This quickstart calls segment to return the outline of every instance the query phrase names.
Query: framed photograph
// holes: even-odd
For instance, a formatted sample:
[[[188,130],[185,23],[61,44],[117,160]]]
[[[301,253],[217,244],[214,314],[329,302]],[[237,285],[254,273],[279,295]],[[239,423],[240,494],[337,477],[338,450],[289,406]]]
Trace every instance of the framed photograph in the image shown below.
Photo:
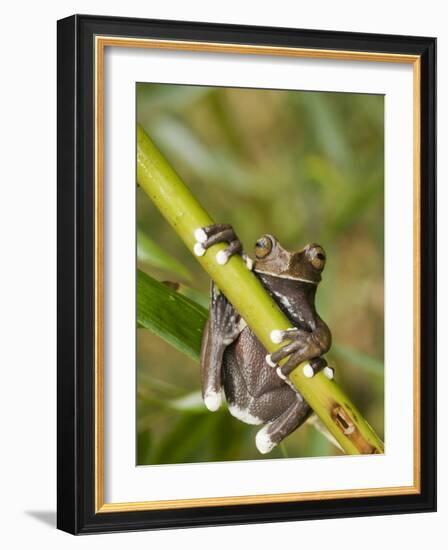
[[[436,40],[431,38],[104,17],[77,15],[58,21],[58,527],[72,534],[432,511],[436,508],[435,78]]]

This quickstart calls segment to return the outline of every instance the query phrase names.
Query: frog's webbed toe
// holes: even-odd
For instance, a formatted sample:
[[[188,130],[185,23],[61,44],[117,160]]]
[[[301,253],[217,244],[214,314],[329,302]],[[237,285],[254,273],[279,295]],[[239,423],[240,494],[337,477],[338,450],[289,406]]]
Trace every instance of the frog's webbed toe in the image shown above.
[[[249,269],[252,269],[252,262],[248,256],[243,252],[241,243],[230,224],[213,224],[213,225],[197,228],[194,232],[194,236],[196,240],[194,247],[194,253],[198,256],[202,256],[206,253],[207,249],[216,244],[221,243],[228,243],[228,247],[220,251],[216,254],[216,260],[218,264],[225,265],[231,257],[236,254],[241,254]]]

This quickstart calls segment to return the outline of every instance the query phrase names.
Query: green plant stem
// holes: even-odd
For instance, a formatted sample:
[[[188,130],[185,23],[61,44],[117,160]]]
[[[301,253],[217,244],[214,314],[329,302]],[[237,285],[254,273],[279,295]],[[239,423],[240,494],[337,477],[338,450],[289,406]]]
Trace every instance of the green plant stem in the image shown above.
[[[214,222],[153,143],[140,125],[137,130],[137,179],[139,184],[158,208],[192,253],[195,243],[194,232],[197,228],[210,225]],[[270,331],[277,329],[284,330],[292,325],[266,291],[255,275],[248,269],[240,256],[234,256],[224,265],[217,264],[216,253],[227,246],[221,243],[213,246],[201,257],[195,257],[242,316],[264,346],[271,353],[281,346],[270,341]],[[334,380],[330,380],[321,372],[310,379],[305,377],[302,369],[300,365],[290,374],[290,379],[346,453],[351,454],[368,454],[385,452],[383,443],[355,406]]]

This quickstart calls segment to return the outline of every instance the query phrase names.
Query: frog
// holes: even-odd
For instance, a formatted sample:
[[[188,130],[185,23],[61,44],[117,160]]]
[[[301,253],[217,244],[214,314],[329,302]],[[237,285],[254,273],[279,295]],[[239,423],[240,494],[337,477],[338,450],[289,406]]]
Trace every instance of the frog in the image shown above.
[[[273,330],[270,334],[271,342],[282,345],[274,352],[269,353],[245,321],[212,280],[211,284],[209,316],[202,335],[200,361],[202,395],[205,406],[211,411],[218,411],[225,397],[230,415],[247,424],[263,426],[256,432],[255,445],[261,454],[269,453],[312,416],[312,409],[288,377],[300,364],[305,377],[311,378],[320,371],[331,380],[334,376],[334,369],[330,367],[323,356],[331,347],[331,330],[316,312],[315,297],[326,262],[326,254],[321,245],[311,243],[297,251],[290,252],[271,234],[262,235],[255,243],[255,259],[250,258],[244,251],[241,242],[230,224],[213,224],[195,230],[194,253],[198,256],[205,255],[210,247],[218,243],[225,243],[227,247],[216,254],[217,264],[225,265],[234,254],[240,254],[247,266],[255,275],[291,323],[291,327],[286,330]]]

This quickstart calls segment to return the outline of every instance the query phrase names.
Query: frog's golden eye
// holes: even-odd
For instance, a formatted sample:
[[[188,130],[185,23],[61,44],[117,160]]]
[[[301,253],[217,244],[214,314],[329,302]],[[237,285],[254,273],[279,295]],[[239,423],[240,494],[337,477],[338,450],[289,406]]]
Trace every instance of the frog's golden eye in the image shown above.
[[[266,236],[259,238],[255,245],[255,254],[256,258],[261,259],[265,258],[271,251],[273,247],[273,245],[272,240],[268,237]]]
[[[322,271],[325,265],[326,257],[324,252],[322,248],[318,247],[311,249],[310,254],[310,261],[312,265],[316,270],[321,271]]]

